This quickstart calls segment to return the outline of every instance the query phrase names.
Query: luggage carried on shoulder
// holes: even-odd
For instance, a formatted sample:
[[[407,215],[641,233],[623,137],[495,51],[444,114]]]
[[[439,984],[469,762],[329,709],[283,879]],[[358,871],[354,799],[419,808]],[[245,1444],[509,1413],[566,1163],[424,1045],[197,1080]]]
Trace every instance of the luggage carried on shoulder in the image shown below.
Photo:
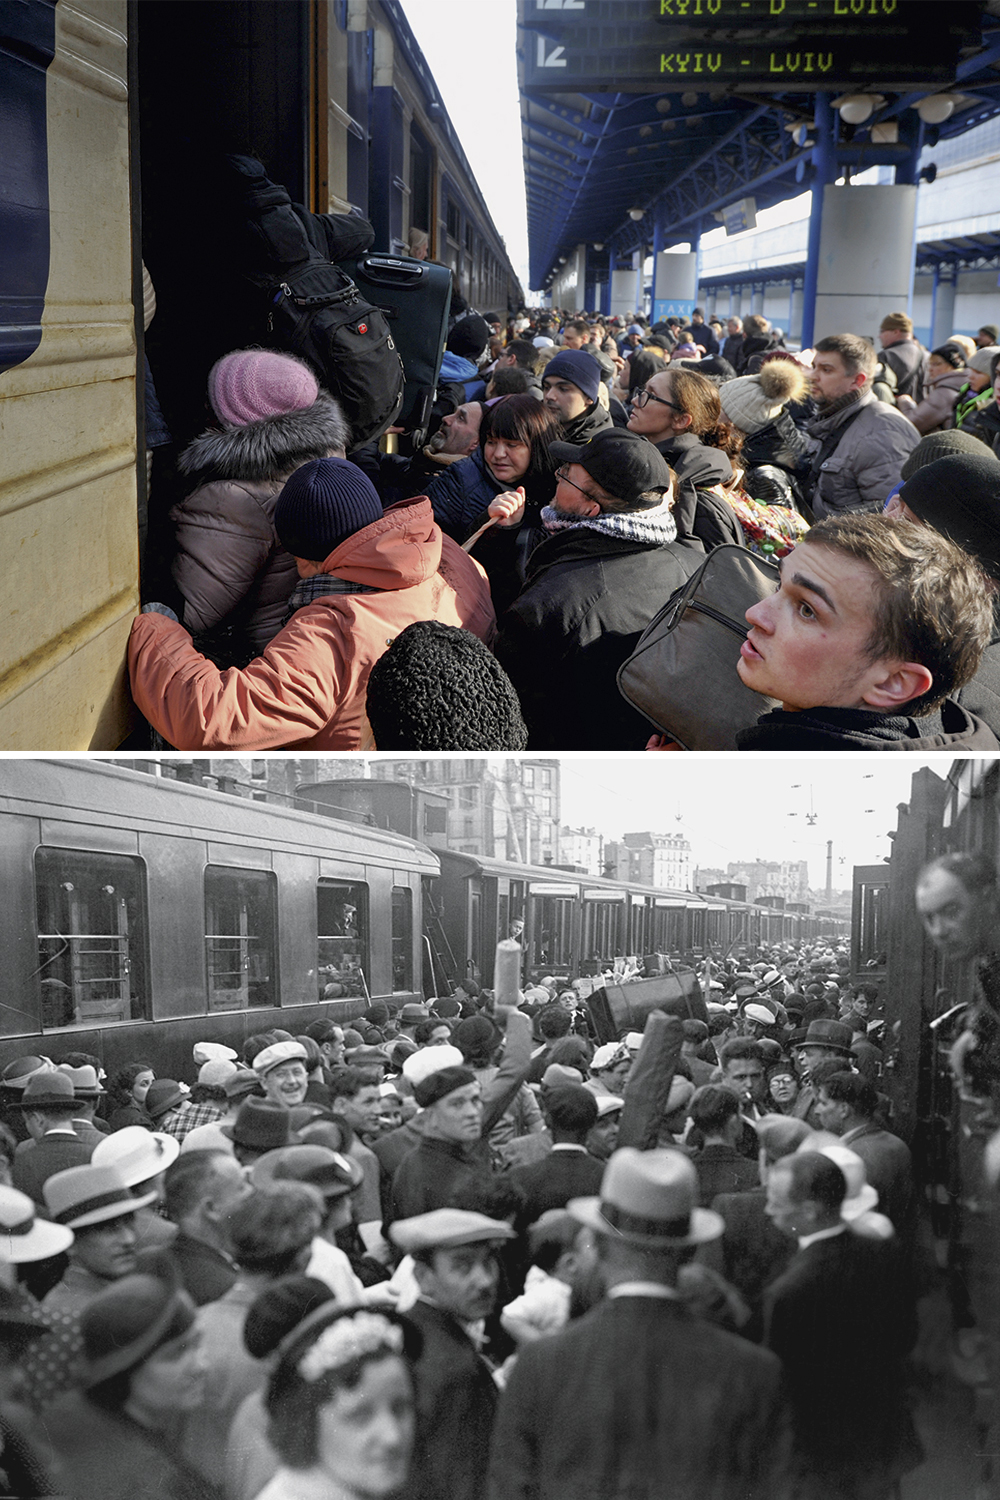
[[[618,671],[617,683],[624,697],[656,727],[688,750],[737,750],[736,735],[778,704],[746,687],[736,672],[740,646],[748,631],[745,609],[776,591],[780,580],[777,565],[739,546],[716,546],[699,569],[671,597],[647,627],[633,653]]]

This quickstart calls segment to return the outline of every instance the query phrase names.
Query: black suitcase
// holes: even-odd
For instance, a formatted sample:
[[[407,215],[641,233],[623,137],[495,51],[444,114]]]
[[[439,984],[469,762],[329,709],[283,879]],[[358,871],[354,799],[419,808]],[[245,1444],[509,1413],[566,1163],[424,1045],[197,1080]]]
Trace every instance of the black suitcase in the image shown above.
[[[448,267],[411,258],[371,252],[343,265],[365,298],[383,311],[405,370],[403,406],[394,423],[413,435],[414,449],[424,444],[444,350],[452,291],[452,274]]]

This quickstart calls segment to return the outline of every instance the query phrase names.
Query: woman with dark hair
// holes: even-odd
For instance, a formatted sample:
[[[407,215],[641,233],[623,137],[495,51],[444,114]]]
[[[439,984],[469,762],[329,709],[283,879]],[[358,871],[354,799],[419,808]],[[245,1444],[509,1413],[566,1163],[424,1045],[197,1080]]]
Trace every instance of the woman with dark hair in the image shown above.
[[[548,460],[548,447],[559,431],[558,421],[533,395],[528,393],[505,396],[485,407],[480,428],[478,448],[466,458],[454,464],[433,479],[426,490],[437,522],[445,532],[460,542],[477,527],[492,500],[500,494],[521,486],[536,514],[550,500],[555,488],[554,467]]]
[[[677,497],[674,509],[678,540],[700,543],[706,552],[723,543],[744,544],[743,532],[734,512],[722,499],[709,493],[714,486],[732,483],[734,475],[733,461],[742,449],[742,437],[723,415],[718,388],[709,380],[690,368],[674,365],[649,379],[643,390],[635,394],[628,429],[647,438],[659,449],[677,476]]]
[[[323,1306],[306,1318],[283,1343],[281,1356],[268,1388],[269,1438],[283,1464],[257,1500],[380,1500],[401,1490],[409,1474],[415,1436],[415,1405],[412,1364],[420,1349],[420,1333],[395,1314],[358,1308],[340,1309]]]
[[[896,404],[898,409],[917,429],[922,435],[951,428],[954,423],[954,412],[960,391],[966,383],[966,353],[957,344],[949,342],[931,352],[928,362],[928,377],[921,402],[917,403],[908,395],[898,396]]]
[[[126,1275],[95,1296],[79,1315],[84,1353],[81,1388],[60,1400],[46,1413],[46,1429],[54,1449],[59,1478],[58,1493],[79,1500],[215,1500],[220,1493],[185,1463],[172,1439],[179,1418],[197,1408],[204,1396],[205,1370],[194,1306],[186,1293],[151,1275]]]
[[[110,1130],[115,1131],[131,1126],[141,1125],[150,1130],[154,1128],[153,1120],[144,1107],[149,1087],[155,1080],[155,1073],[151,1065],[144,1061],[136,1061],[123,1066],[108,1081],[109,1103],[114,1107],[109,1118]]]

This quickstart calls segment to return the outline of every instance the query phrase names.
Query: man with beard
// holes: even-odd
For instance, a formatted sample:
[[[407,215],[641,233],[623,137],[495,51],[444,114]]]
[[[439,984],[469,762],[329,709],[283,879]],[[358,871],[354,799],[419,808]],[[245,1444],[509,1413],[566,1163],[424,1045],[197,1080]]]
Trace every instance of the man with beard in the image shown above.
[[[529,732],[529,749],[642,749],[648,738],[648,722],[619,693],[615,676],[655,613],[696,568],[699,555],[678,543],[672,513],[674,475],[654,445],[637,435],[614,427],[599,432],[583,447],[561,442],[551,443],[550,454],[559,467],[555,498],[540,514],[547,536],[529,558],[524,588],[501,620],[495,651],[518,693]],[[518,525],[524,512],[509,495],[492,503],[489,513],[506,525]]]

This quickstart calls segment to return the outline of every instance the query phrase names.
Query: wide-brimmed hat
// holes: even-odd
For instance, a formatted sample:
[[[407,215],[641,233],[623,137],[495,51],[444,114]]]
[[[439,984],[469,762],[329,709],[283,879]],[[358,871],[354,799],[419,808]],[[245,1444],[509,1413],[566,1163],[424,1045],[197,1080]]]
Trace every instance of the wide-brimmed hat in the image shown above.
[[[59,1172],[47,1179],[43,1186],[43,1194],[48,1212],[56,1223],[75,1230],[127,1216],[155,1201],[157,1196],[155,1191],[134,1197],[120,1173],[114,1167],[86,1164]]]
[[[91,1064],[74,1067],[67,1064],[58,1064],[56,1071],[69,1078],[73,1086],[74,1095],[77,1099],[84,1100],[96,1099],[105,1094],[106,1090],[100,1084],[96,1069]]]
[[[144,1103],[145,1112],[154,1120],[184,1101],[187,1095],[176,1080],[164,1078],[154,1080],[148,1089]]]
[[[36,1217],[35,1205],[27,1195],[11,1187],[0,1185],[0,1262],[11,1264],[27,1264],[62,1253],[72,1244],[74,1236],[71,1229]]]
[[[288,1041],[280,1041],[262,1049],[253,1060],[253,1068],[258,1077],[263,1077],[275,1068],[286,1062],[295,1061],[306,1063],[307,1057],[305,1046],[293,1040]]]
[[[289,1145],[291,1127],[290,1112],[282,1105],[269,1099],[249,1097],[241,1104],[233,1125],[220,1125],[221,1133],[243,1148],[264,1153]]]
[[[43,1109],[52,1108],[57,1109],[72,1108],[75,1101],[75,1094],[73,1082],[65,1073],[52,1068],[31,1074],[23,1090],[20,1101],[12,1106],[24,1110]]]
[[[398,1019],[401,1024],[415,1024],[430,1017],[427,1007],[413,1002],[404,1005],[399,1013]]]
[[[0,1086],[9,1090],[22,1090],[34,1074],[51,1071],[54,1065],[47,1059],[32,1054],[12,1060],[6,1065],[0,1075]]]
[[[823,1047],[845,1056],[850,1056],[853,1032],[851,1027],[839,1022],[825,1019],[815,1019],[809,1023],[804,1037],[798,1045]]]
[[[94,1296],[81,1313],[80,1324],[84,1347],[83,1386],[89,1388],[133,1368],[164,1343],[181,1336],[195,1322],[195,1307],[187,1293],[164,1279],[144,1274],[128,1274]]]
[[[268,1186],[277,1181],[295,1181],[307,1183],[317,1188],[326,1200],[333,1200],[346,1196],[360,1186],[364,1176],[362,1168],[350,1157],[320,1145],[307,1143],[289,1146],[265,1153],[251,1168],[250,1179],[255,1187]]]
[[[166,1170],[178,1156],[181,1142],[175,1137],[161,1132],[153,1132],[142,1126],[129,1126],[105,1137],[96,1145],[91,1158],[92,1165],[113,1167],[130,1188],[154,1178]]]
[[[698,1178],[693,1164],[677,1150],[657,1149],[641,1152],[630,1146],[616,1151],[607,1162],[599,1197],[569,1199],[567,1209],[575,1219],[596,1232],[641,1248],[677,1248],[709,1242],[722,1234],[725,1226],[720,1215],[698,1207]]]

